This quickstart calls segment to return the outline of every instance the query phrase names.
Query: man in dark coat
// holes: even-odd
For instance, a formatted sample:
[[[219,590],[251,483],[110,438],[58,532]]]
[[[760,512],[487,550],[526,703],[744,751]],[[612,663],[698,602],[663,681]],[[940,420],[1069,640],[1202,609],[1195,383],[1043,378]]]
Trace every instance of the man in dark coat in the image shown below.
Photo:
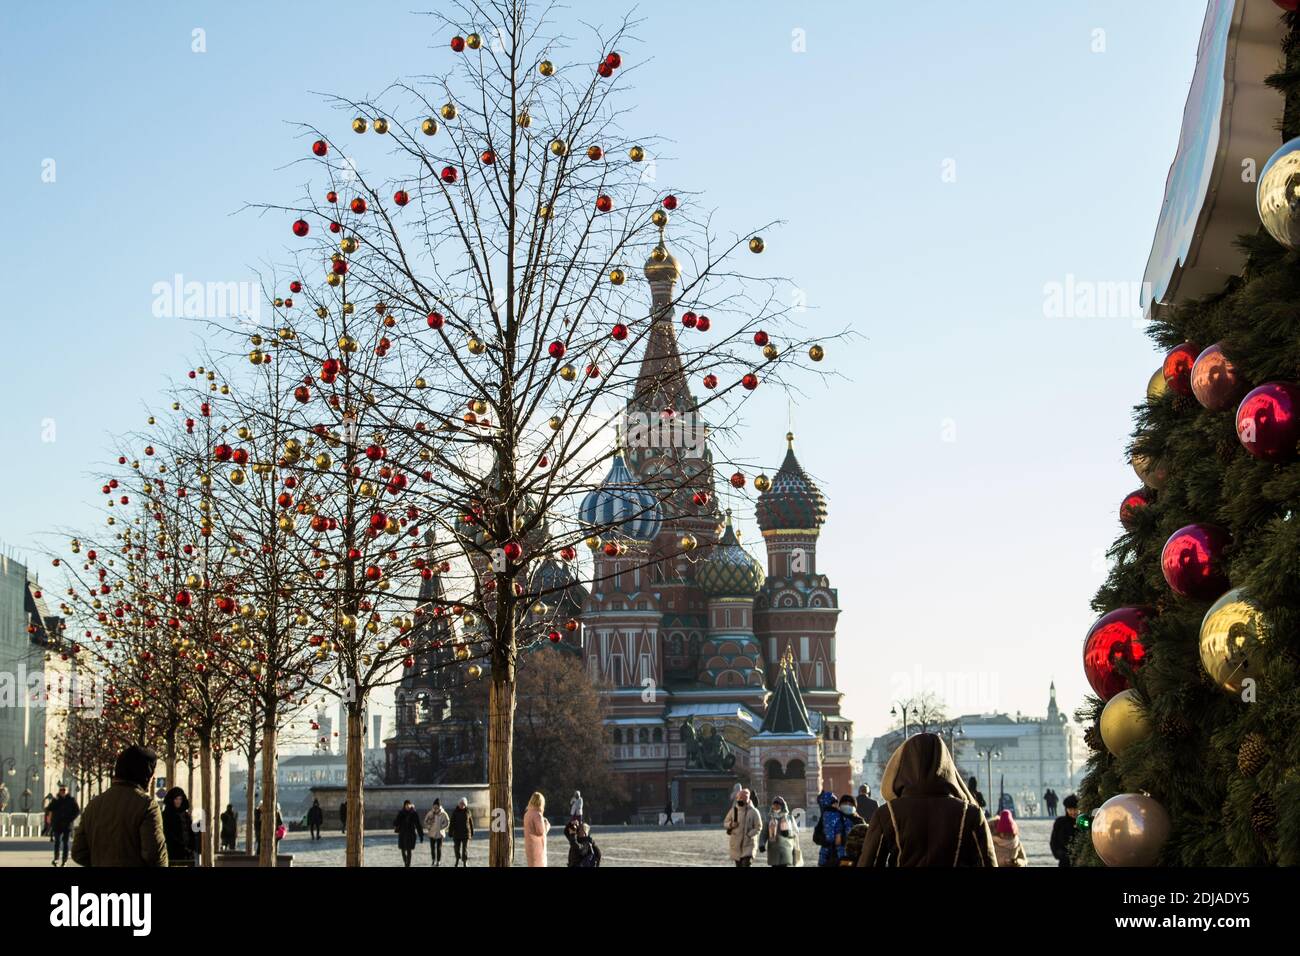
[[[323,812],[318,799],[314,799],[312,804],[307,814],[307,821],[311,838],[317,840],[321,839],[321,827],[323,823]]]
[[[220,838],[222,849],[234,851],[237,838],[237,814],[233,809],[233,804],[228,804],[220,819]]]
[[[473,837],[474,829],[472,814],[468,808],[466,798],[461,798],[451,813],[449,831],[453,841],[455,860],[454,866],[467,866],[467,843]]]
[[[1074,840],[1079,812],[1077,795],[1069,794],[1062,802],[1065,813],[1054,821],[1050,839],[1050,848],[1060,867],[1072,867],[1071,854],[1071,846]]]
[[[857,812],[863,819],[869,823],[876,810],[879,808],[878,802],[871,797],[871,787],[864,783],[860,785],[856,803]]]
[[[986,799],[982,793],[978,788],[976,776],[970,776],[967,782],[968,788],[982,812],[986,810],[987,806]]]
[[[49,804],[50,831],[53,844],[53,865],[60,866],[60,846],[62,850],[62,865],[66,866],[70,850],[70,838],[74,822],[81,812],[76,800],[69,794],[66,784],[60,782],[56,798]]]
[[[341,830],[346,834],[347,816],[347,803],[345,799],[339,806],[339,815]]]
[[[1056,793],[1049,787],[1044,794],[1044,801],[1047,811],[1048,816],[1054,818],[1056,814],[1058,799]]]
[[[93,798],[82,813],[71,850],[72,859],[80,866],[114,867],[167,866],[168,860],[160,807],[148,789],[152,781],[157,759],[153,751],[142,746],[131,746],[118,756],[109,789]]]
[[[394,831],[399,835],[399,847],[405,867],[411,867],[412,853],[418,837],[419,842],[423,842],[424,835],[420,817],[411,800],[406,800],[394,821]]]

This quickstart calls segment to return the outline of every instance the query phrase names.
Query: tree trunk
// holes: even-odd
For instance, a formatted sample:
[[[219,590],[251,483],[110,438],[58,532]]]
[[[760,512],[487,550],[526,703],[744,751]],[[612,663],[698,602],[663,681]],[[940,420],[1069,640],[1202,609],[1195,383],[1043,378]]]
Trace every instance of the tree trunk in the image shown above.
[[[365,716],[363,700],[349,701],[347,711],[346,774],[346,840],[345,865],[349,867],[360,867],[364,865],[364,839],[365,819],[364,796],[364,747]]]
[[[201,735],[199,756],[200,766],[200,786],[202,790],[202,800],[199,810],[200,830],[199,834],[201,846],[200,865],[207,867],[213,866],[213,850],[211,838],[211,824],[214,817],[212,812],[213,802],[212,749],[210,735],[206,732]]]
[[[513,723],[515,707],[515,657],[513,615],[512,610],[502,623],[498,620],[499,635],[493,651],[492,682],[489,695],[488,772],[490,815],[489,866],[508,867],[512,866],[514,829],[512,801],[512,765]]]
[[[246,799],[245,812],[245,853],[251,855],[255,844],[254,829],[255,807],[255,796],[257,744],[257,731],[254,717],[250,717],[249,732],[247,748]]]
[[[214,822],[212,831],[207,838],[214,858],[220,847],[220,829],[222,788],[221,784],[222,776],[222,749],[219,744],[213,751],[213,787],[214,795],[211,818]]]
[[[261,845],[259,857],[259,866],[270,867],[276,866],[277,851],[275,838],[277,793],[276,788],[276,722],[274,710],[268,708],[263,725],[261,754],[262,760],[262,794]]]

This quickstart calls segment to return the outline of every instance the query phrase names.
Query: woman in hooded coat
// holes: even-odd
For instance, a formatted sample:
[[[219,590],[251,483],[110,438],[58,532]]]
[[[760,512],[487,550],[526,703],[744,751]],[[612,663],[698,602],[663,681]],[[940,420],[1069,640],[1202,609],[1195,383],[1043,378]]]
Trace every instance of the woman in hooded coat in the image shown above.
[[[193,864],[194,854],[194,840],[189,802],[183,789],[177,786],[170,789],[165,796],[162,812],[163,829],[170,866],[184,866]]]
[[[759,840],[759,853],[766,853],[768,865],[777,867],[798,866],[802,864],[797,822],[788,809],[788,805],[783,797],[775,796],[772,801],[771,813]]]
[[[992,838],[982,810],[958,772],[940,736],[923,732],[906,739],[891,757],[884,772],[881,789],[885,804],[873,815],[857,865],[883,867],[967,866],[972,867],[996,867],[997,863]]]
[[[423,842],[424,834],[419,815],[410,800],[405,800],[401,809],[394,820],[394,831],[399,837],[399,849],[405,867],[411,867],[412,853],[418,838],[419,842]]]
[[[998,867],[1028,867],[1026,854],[1018,835],[1018,826],[1010,810],[1004,808],[995,819],[993,841]]]

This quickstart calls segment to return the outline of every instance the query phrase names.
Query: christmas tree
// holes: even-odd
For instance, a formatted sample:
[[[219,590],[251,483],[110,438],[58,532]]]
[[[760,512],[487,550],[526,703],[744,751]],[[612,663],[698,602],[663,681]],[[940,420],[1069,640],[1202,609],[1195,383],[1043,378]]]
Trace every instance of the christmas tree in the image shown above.
[[[1073,843],[1077,863],[1196,865],[1294,865],[1300,862],[1300,692],[1300,469],[1296,453],[1300,395],[1300,261],[1286,226],[1297,211],[1294,172],[1287,169],[1300,147],[1300,22],[1292,12],[1284,20],[1278,70],[1267,82],[1284,96],[1278,152],[1261,171],[1257,202],[1266,227],[1239,239],[1246,266],[1215,295],[1156,312],[1148,332],[1167,354],[1140,407],[1130,452],[1144,487],[1124,498],[1119,514],[1125,529],[1110,551],[1114,566],[1092,605],[1103,616],[1088,634],[1084,666],[1098,695],[1080,711],[1092,754],[1080,796],[1085,824],[1091,816],[1092,838]]]

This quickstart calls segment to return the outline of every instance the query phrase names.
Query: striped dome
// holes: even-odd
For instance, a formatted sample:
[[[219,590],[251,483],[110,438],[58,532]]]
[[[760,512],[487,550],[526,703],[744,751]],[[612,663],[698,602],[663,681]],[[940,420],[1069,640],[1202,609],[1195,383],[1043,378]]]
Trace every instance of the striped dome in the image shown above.
[[[615,455],[610,471],[600,487],[590,492],[584,497],[579,510],[579,518],[582,523],[598,533],[607,529],[633,539],[646,541],[654,539],[658,534],[662,525],[662,514],[655,496],[648,492],[635,480],[625,464],[623,455]]]
[[[760,529],[765,532],[776,530],[817,530],[825,522],[827,510],[824,496],[799,463],[793,451],[793,433],[787,433],[788,449],[782,465],[772,480],[771,487],[760,495],[757,502],[756,515]]]
[[[755,595],[761,590],[765,577],[762,567],[738,542],[729,515],[722,539],[709,550],[707,557],[697,566],[695,576],[697,584],[710,596],[746,596]]]

